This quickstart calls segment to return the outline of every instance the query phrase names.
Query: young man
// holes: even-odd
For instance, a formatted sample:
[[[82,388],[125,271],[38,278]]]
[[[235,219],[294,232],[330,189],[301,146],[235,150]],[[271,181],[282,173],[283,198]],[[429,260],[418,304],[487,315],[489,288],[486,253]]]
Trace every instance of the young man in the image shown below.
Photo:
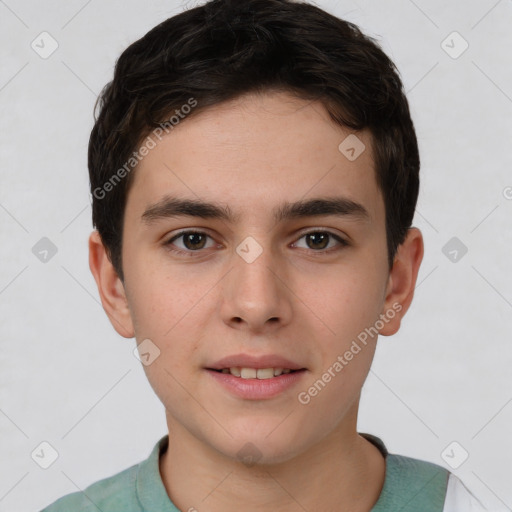
[[[44,511],[273,511],[430,512],[483,510],[459,480],[438,465],[388,453],[380,438],[356,432],[360,392],[371,365],[378,335],[394,335],[410,305],[423,252],[422,234],[412,224],[419,187],[419,158],[415,132],[398,72],[379,46],[354,26],[308,4],[282,0],[215,0],[164,21],[128,48],[117,61],[114,78],[102,92],[99,115],[90,138],[89,158],[94,230],[90,238],[90,263],[106,313],[120,336],[136,339],[148,379],[165,407],[169,434],[160,440],[146,461],[57,501]]]

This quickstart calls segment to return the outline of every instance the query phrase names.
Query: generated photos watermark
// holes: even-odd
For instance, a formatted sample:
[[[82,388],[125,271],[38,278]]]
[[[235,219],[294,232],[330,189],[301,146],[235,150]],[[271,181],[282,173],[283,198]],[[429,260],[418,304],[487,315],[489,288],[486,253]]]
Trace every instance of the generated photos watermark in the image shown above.
[[[319,379],[316,380],[307,390],[299,392],[297,397],[300,404],[306,405],[324,389],[328,383],[342,371],[367,344],[369,337],[373,338],[378,335],[379,331],[403,309],[401,303],[395,303],[385,313],[380,315],[379,319],[370,327],[365,329],[358,334],[357,340],[353,340],[350,348],[337,358],[326,370]]]
[[[155,128],[150,135],[148,135],[137,151],[133,152],[131,157],[100,187],[94,189],[93,194],[96,199],[101,200],[119,184],[136,166],[151,150],[155,148],[165,134],[169,133],[196,107],[198,103],[196,99],[192,97],[178,109],[175,109],[175,114]]]

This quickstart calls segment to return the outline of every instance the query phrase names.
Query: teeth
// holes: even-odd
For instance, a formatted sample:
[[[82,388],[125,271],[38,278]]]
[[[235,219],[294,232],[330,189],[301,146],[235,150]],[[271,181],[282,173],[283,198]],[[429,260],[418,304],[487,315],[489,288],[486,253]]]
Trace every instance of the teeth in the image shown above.
[[[240,368],[236,367],[235,367],[228,369],[228,373],[230,372],[233,376],[240,377],[241,375],[241,373]]]
[[[241,368],[241,378],[246,379],[257,378],[257,370],[253,368]]]
[[[274,376],[274,370],[271,368],[267,368],[269,369],[258,369],[257,372],[257,378],[260,379],[266,379],[273,378]]]
[[[287,374],[291,372],[291,369],[275,368],[258,369],[252,368],[230,367],[232,368],[220,370],[223,373],[229,373],[234,376],[243,378],[244,379],[254,379],[256,378],[261,380],[270,378],[278,376],[282,374]]]

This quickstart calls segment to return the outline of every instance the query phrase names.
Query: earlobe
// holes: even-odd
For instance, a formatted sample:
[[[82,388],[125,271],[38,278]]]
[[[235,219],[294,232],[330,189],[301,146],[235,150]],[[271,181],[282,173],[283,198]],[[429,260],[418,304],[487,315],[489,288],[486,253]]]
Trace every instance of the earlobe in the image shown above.
[[[132,320],[123,283],[122,282],[108,257],[107,252],[100,236],[99,232],[96,230],[91,233],[89,240],[89,266],[96,282],[103,307],[113,326],[120,335],[126,338],[133,338],[135,334]]]
[[[419,268],[423,259],[424,249],[423,238],[421,232],[418,228],[410,228],[404,241],[398,248],[388,280],[385,299],[382,314],[386,315],[387,321],[382,329],[379,331],[381,335],[389,336],[395,334],[400,328],[401,320],[409,308],[412,301],[416,284]]]

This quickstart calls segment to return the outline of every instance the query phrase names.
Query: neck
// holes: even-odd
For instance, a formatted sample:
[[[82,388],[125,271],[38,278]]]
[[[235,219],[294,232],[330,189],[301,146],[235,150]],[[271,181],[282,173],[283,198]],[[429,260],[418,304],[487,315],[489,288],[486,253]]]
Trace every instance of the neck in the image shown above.
[[[307,510],[321,510],[343,512],[369,512],[377,501],[384,483],[385,471],[385,460],[379,450],[371,443],[357,434],[354,421],[342,422],[339,427],[306,451],[278,464],[259,464],[247,466],[222,454],[198,439],[180,425],[168,417],[169,433],[169,447],[160,459],[160,470],[165,488],[173,503],[182,511],[238,512],[242,503],[245,510],[263,510],[265,506],[276,512],[295,512]]]

